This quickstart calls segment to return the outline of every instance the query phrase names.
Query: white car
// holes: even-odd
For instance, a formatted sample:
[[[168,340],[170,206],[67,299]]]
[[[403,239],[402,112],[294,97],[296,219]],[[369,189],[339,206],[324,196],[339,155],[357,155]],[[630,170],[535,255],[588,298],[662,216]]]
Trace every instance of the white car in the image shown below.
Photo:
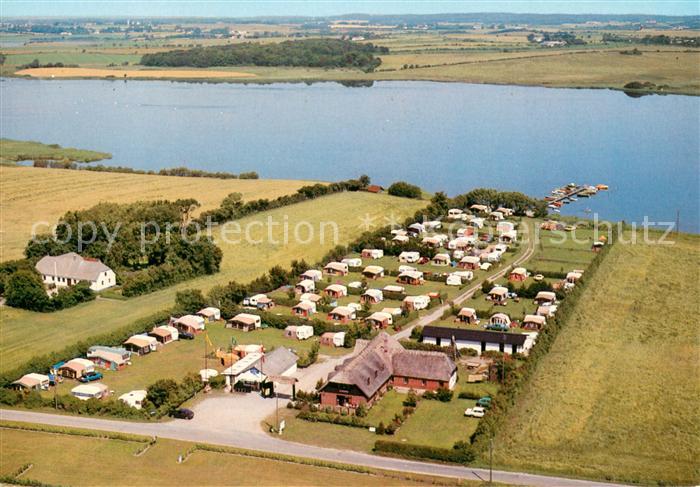
[[[464,416],[471,417],[480,418],[484,417],[484,416],[486,412],[485,408],[476,406],[478,407],[476,407],[467,409],[464,413]]]

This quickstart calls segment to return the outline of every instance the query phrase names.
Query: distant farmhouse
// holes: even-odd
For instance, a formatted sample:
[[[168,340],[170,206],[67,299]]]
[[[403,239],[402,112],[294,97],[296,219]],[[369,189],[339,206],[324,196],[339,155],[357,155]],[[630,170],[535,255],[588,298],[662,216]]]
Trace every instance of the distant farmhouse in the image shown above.
[[[116,282],[116,276],[113,270],[97,259],[84,258],[73,252],[57,256],[45,256],[37,262],[35,268],[42,276],[44,284],[57,287],[66,287],[74,285],[82,281],[88,282],[91,290],[98,291],[114,286]]]

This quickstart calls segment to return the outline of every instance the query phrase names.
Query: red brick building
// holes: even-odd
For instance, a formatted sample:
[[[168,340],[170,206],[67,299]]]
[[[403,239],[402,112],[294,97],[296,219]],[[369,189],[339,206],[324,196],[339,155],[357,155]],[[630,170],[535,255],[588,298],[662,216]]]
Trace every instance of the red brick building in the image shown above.
[[[415,389],[418,393],[443,387],[453,389],[457,380],[457,368],[454,362],[445,354],[441,352],[413,351],[405,350],[397,340],[384,332],[380,332],[370,343],[359,339],[356,344],[355,353],[332,373],[326,383],[320,390],[321,406],[357,408],[360,404],[372,405],[383,395],[389,385],[402,390]]]

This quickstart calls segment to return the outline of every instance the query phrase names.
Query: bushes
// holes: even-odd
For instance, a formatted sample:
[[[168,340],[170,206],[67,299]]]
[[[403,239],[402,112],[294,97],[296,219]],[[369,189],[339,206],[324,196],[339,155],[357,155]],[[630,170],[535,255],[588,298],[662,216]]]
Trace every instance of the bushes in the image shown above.
[[[321,38],[317,39],[307,39],[289,40],[278,43],[265,44],[246,42],[229,45],[198,47],[186,50],[181,49],[142,55],[141,64],[148,66],[164,66],[177,67],[186,66],[201,67],[254,65],[259,66],[293,66],[327,68],[359,68],[369,73],[381,64],[381,59],[373,55],[387,53],[389,48],[376,46],[372,44],[362,44],[339,39]]]
[[[469,391],[463,391],[458,394],[458,398],[461,399],[465,399],[476,400],[480,399],[484,395],[477,392]]]
[[[312,345],[310,350],[304,356],[300,357],[297,363],[298,367],[304,368],[309,366],[313,364],[317,361],[320,348],[320,345],[318,341],[315,341]]]
[[[448,354],[452,353],[451,347],[447,346],[444,347],[433,344],[419,342],[415,342],[411,340],[404,339],[400,341],[401,345],[406,349],[412,350],[433,351],[442,352]]]
[[[475,455],[470,446],[462,442],[456,443],[453,449],[439,448],[420,445],[414,445],[403,443],[381,440],[376,440],[373,450],[378,453],[382,453],[404,457],[433,460],[453,463],[468,464],[474,460]]]
[[[403,181],[393,183],[388,189],[388,192],[390,195],[414,199],[420,199],[422,196],[422,191],[420,187],[408,183]]]
[[[162,416],[168,414],[184,402],[192,397],[204,387],[199,376],[195,374],[188,374],[179,384],[171,379],[162,379],[157,381],[147,388],[147,394],[146,398],[157,410],[158,416]]]
[[[124,403],[115,399],[105,400],[90,399],[84,402],[70,395],[59,395],[55,398],[43,397],[38,391],[32,391],[28,393],[10,390],[3,388],[0,393],[0,403],[12,406],[22,405],[28,409],[43,408],[52,408],[69,413],[110,416],[133,419],[149,419],[149,415],[146,409],[139,410],[132,408]]]
[[[441,402],[450,402],[453,397],[454,392],[446,388],[441,387],[434,391],[426,391],[421,398],[429,400],[437,400]]]
[[[311,422],[322,422],[346,426],[362,428],[368,428],[369,426],[364,419],[356,415],[342,415],[334,413],[314,412],[303,411],[298,414],[297,418]]]
[[[44,289],[40,276],[32,270],[18,270],[9,276],[6,282],[5,289],[5,294],[8,305],[13,307],[43,312],[52,310],[51,302]]]

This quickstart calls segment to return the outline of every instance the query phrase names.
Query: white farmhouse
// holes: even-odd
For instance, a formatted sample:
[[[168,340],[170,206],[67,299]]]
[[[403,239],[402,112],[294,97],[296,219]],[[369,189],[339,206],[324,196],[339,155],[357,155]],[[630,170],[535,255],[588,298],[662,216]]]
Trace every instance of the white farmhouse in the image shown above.
[[[91,290],[98,291],[114,286],[116,282],[116,276],[114,271],[97,259],[87,259],[74,252],[70,252],[59,256],[45,256],[37,262],[35,268],[42,276],[44,284],[59,287],[66,287],[74,285],[82,281],[88,282]]]

